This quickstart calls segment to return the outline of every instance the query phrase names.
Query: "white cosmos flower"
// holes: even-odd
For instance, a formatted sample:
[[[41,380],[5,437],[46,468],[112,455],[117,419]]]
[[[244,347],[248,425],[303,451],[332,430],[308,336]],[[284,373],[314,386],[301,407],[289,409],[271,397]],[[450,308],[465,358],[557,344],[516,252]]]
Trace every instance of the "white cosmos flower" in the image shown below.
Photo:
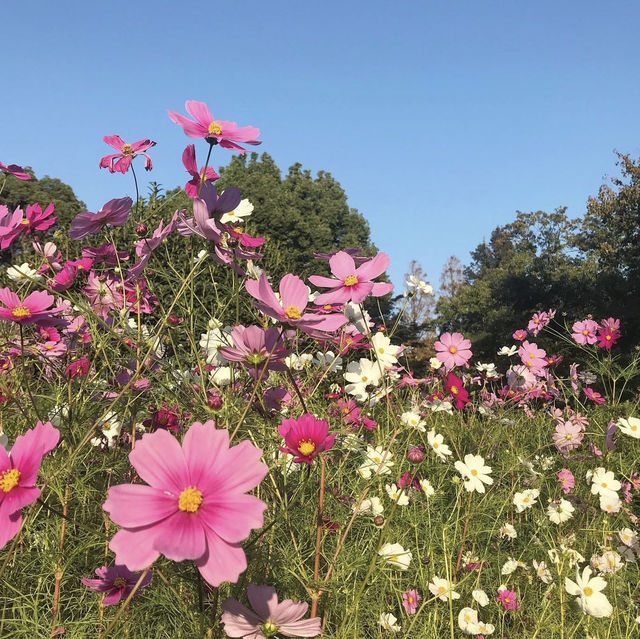
[[[633,417],[629,417],[628,419],[622,418],[618,420],[617,424],[621,432],[633,438],[640,439],[640,419]]]
[[[386,484],[385,489],[390,499],[394,501],[400,506],[405,506],[409,504],[409,498],[404,488],[400,488],[394,483],[392,484]]]
[[[348,334],[358,333],[356,334],[366,334],[373,323],[370,316],[367,311],[362,312],[360,305],[349,302],[345,307],[345,314],[350,322],[344,329]]]
[[[517,538],[517,532],[514,526],[508,523],[504,523],[502,527],[499,529],[499,533],[500,537],[504,538],[513,539]]]
[[[233,342],[230,335],[232,328],[228,327],[223,328],[214,326],[209,328],[207,332],[201,334],[201,338],[199,344],[204,351],[205,355],[206,363],[215,366],[220,366],[227,363],[223,356],[219,353],[219,349],[225,346],[233,346]]]
[[[390,461],[393,455],[390,451],[386,451],[382,446],[373,447],[368,445],[365,455],[365,460],[358,470],[359,474],[365,479],[369,479],[372,474],[390,474],[390,468],[394,466],[394,462]]]
[[[8,268],[6,272],[8,278],[15,282],[19,282],[29,280],[41,281],[44,278],[35,269],[31,268],[29,264],[26,262],[20,265],[14,265]]]
[[[434,576],[432,582],[428,583],[428,587],[433,596],[438,598],[442,601],[449,601],[449,596],[453,599],[460,599],[460,594],[454,591],[449,581],[436,576]]]
[[[484,372],[489,380],[490,379],[498,377],[498,373],[496,369],[496,364],[492,363],[483,364],[485,363],[479,363],[475,366],[479,372]]]
[[[638,534],[630,528],[625,528],[619,532],[618,535],[622,543],[626,546],[634,550],[637,550],[639,546],[638,541]]]
[[[601,555],[595,554],[591,557],[591,565],[594,569],[603,574],[614,573],[620,570],[624,565],[621,556],[616,551],[608,550]]]
[[[533,567],[535,571],[537,576],[543,583],[548,584],[552,582],[552,577],[551,573],[546,564],[544,560],[538,563],[536,560],[533,560]]]
[[[620,511],[622,507],[622,503],[617,494],[613,493],[612,495],[600,495],[600,508],[601,510],[610,514],[616,514]]]
[[[398,361],[396,356],[400,350],[399,346],[392,345],[389,337],[382,332],[378,332],[370,338],[372,350],[383,368],[387,368],[394,365]]]
[[[552,523],[559,524],[566,522],[572,517],[575,510],[574,506],[568,500],[562,499],[551,501],[547,508],[547,515]]]
[[[539,494],[539,489],[527,489],[523,491],[514,493],[513,503],[516,507],[517,512],[520,513],[527,509],[532,507],[537,501]]]
[[[473,635],[478,634],[478,613],[470,607],[465,607],[460,610],[458,617],[458,625],[460,629],[467,634]]]
[[[300,355],[293,353],[286,357],[284,361],[287,366],[291,369],[299,371],[303,370],[313,361],[313,356],[309,354],[304,353]]]
[[[491,467],[485,466],[485,461],[483,456],[467,454],[464,459],[464,462],[460,461],[456,461],[454,465],[456,469],[465,480],[464,483],[465,489],[469,492],[474,492],[485,493],[485,484],[489,485],[493,484],[493,479],[489,475],[492,471]]]
[[[360,401],[364,401],[368,398],[367,386],[378,386],[380,382],[381,374],[380,368],[378,362],[373,362],[365,358],[361,358],[358,362],[352,361],[347,366],[347,371],[343,374],[347,384],[344,391],[354,396]]]
[[[611,471],[606,471],[603,467],[598,467],[591,473],[589,473],[587,479],[590,479],[591,483],[591,494],[612,497],[617,497],[617,491],[620,489],[621,485],[619,481],[615,479],[614,473]]]
[[[472,597],[480,606],[484,607],[488,605],[490,601],[488,596],[484,590],[480,589],[476,589],[472,591]]]
[[[431,496],[435,493],[435,490],[431,483],[426,479],[420,479],[419,482],[423,492],[427,498]]]
[[[516,354],[518,350],[517,346],[514,345],[510,347],[506,346],[501,347],[501,349],[496,354],[501,355],[510,357]]]
[[[412,411],[408,411],[403,413],[400,417],[401,422],[406,425],[416,429],[421,432],[426,432],[425,423],[419,414]]]
[[[342,370],[342,365],[343,359],[335,354],[333,351],[328,351],[323,353],[321,352],[316,353],[313,359],[313,365],[319,368],[334,371]]]
[[[440,434],[436,434],[434,430],[432,430],[427,433],[427,440],[432,449],[441,460],[445,462],[446,457],[452,455],[451,451],[447,444],[444,444],[444,437]]]
[[[453,408],[452,403],[446,400],[435,399],[430,403],[430,407],[433,412],[445,412],[453,416]]]
[[[231,382],[231,368],[228,366],[219,366],[214,370],[210,372],[209,376],[209,380],[213,383],[218,386],[228,386]]]
[[[377,553],[386,560],[388,564],[401,570],[406,571],[408,568],[412,558],[412,554],[410,550],[405,550],[402,545],[395,543],[386,543]]]
[[[101,429],[102,435],[106,438],[109,448],[115,447],[122,428],[122,423],[115,412],[110,412],[95,424],[96,428]],[[90,443],[94,446],[100,446],[103,440],[99,437],[95,437],[90,440]]]
[[[242,199],[235,210],[226,213],[220,218],[220,222],[224,224],[230,223],[233,224],[238,224],[243,222],[245,217],[250,216],[254,209],[254,207],[248,199]]]
[[[380,498],[375,496],[370,498],[364,499],[360,504],[358,510],[358,514],[369,514],[375,517],[383,514],[384,508],[382,502]],[[355,503],[352,509],[355,510]]]
[[[591,577],[592,573],[592,569],[587,565],[580,576],[579,569],[576,569],[576,582],[565,577],[565,588],[568,594],[574,596],[578,597],[577,601],[578,605],[584,613],[598,618],[611,616],[613,610],[612,606],[605,595],[601,592],[607,585],[606,581],[601,577]]]
[[[508,557],[507,561],[503,565],[501,569],[501,575],[507,575],[511,574],[517,570],[517,568],[523,568],[524,570],[528,570],[528,566],[523,562],[512,557]]]
[[[492,634],[495,630],[495,626],[493,624],[480,621],[478,623],[478,634],[482,634],[485,637]]]
[[[406,280],[406,285],[408,289],[415,289],[421,292],[426,295],[433,293],[433,287],[426,282],[421,280],[413,274],[410,274]]]
[[[429,364],[432,370],[438,370],[443,364],[437,357],[433,357],[429,359]]]
[[[389,612],[390,613],[381,613],[377,623],[384,629],[396,633],[401,630],[401,625],[397,624],[397,618],[393,614]]]

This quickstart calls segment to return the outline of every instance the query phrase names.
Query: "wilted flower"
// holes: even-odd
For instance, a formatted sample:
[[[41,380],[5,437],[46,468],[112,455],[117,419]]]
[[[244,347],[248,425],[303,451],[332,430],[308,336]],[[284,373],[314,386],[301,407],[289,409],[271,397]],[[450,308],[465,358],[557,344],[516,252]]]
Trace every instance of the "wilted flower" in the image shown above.
[[[98,579],[82,578],[81,582],[95,592],[105,593],[102,603],[105,606],[114,605],[127,598],[135,586],[141,576],[141,572],[132,572],[124,566],[118,565],[110,567],[104,566],[95,570]],[[152,574],[150,570],[140,584],[136,592],[136,596],[141,594],[142,589],[149,585],[152,579]]]

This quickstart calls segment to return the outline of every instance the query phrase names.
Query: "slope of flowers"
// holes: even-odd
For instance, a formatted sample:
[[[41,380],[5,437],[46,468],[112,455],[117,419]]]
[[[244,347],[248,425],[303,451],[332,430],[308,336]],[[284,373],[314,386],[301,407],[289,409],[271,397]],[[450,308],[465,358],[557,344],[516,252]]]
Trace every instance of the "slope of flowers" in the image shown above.
[[[366,305],[394,289],[382,277],[390,262],[384,253],[363,257],[356,248],[321,256],[332,276],[312,275],[309,285],[292,272],[277,282],[258,265],[268,242],[248,232],[253,205],[233,186],[219,192],[210,158],[220,148],[244,153],[243,144],[259,144],[260,130],[215,118],[205,103],[188,101],[189,118],[171,110],[170,117],[198,142],[206,163],[199,169],[194,143],[182,152],[191,210],[164,210],[149,233],[138,199],[112,198],[100,211],[79,213],[69,229],[56,229],[55,206],[40,202],[12,212],[0,204],[0,248],[20,245],[24,263],[7,268],[0,303],[0,636],[337,637],[633,637],[639,630],[640,409],[632,388],[638,360],[615,349],[624,327],[614,317],[560,322],[554,310],[540,311],[508,339],[493,364],[474,361],[472,342],[459,332],[439,335],[425,378],[404,368],[403,346],[394,340],[393,327],[373,323]],[[138,154],[151,171],[150,138],[129,144],[116,135],[104,138],[116,150],[98,163],[113,173],[134,173]],[[179,242],[188,270],[179,271],[167,242]],[[0,164],[0,170],[25,181],[30,176],[18,166]],[[219,304],[214,308],[200,300],[213,289]],[[409,280],[407,296],[424,283]],[[124,242],[132,227],[140,239]]]

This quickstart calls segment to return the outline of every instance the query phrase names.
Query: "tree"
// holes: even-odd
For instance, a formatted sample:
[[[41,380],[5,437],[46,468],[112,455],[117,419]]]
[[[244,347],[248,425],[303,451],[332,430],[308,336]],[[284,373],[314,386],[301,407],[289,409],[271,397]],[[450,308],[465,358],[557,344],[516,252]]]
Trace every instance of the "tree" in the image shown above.
[[[453,255],[448,259],[443,268],[440,278],[440,296],[445,297],[452,298],[463,283],[464,282],[463,271],[463,264],[457,256]]]

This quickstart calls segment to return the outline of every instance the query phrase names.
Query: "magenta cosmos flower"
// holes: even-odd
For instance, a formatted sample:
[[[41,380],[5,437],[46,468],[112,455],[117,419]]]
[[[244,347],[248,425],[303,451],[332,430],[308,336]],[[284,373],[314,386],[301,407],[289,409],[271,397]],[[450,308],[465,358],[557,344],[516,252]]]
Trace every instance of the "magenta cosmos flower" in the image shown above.
[[[264,639],[280,634],[286,637],[314,637],[321,634],[321,618],[301,619],[308,611],[308,604],[304,602],[297,603],[288,599],[279,603],[275,588],[268,586],[248,585],[247,595],[253,610],[249,609],[233,598],[226,599],[222,605],[224,612],[221,619],[224,626],[224,631],[229,638]]]
[[[69,235],[72,239],[77,240],[87,237],[88,235],[98,233],[102,228],[108,224],[112,226],[120,226],[124,225],[129,216],[133,202],[130,197],[113,199],[106,203],[98,213],[84,212],[77,215],[72,222],[71,229]]]
[[[309,280],[315,285],[324,288],[331,288],[328,292],[318,295],[314,301],[316,305],[322,306],[326,304],[340,304],[351,301],[357,304],[362,302],[369,296],[379,297],[391,292],[394,287],[392,283],[379,283],[371,281],[382,274],[388,267],[390,263],[389,257],[384,253],[379,253],[356,268],[353,256],[344,251],[339,251],[328,260],[334,279],[318,275],[310,276]]]
[[[206,167],[206,173],[204,167],[199,170],[197,165],[195,145],[191,144],[186,147],[182,156],[183,164],[192,177],[192,178],[184,187],[188,196],[193,199],[198,197],[201,184],[207,181],[215,181],[220,177],[212,167]]]
[[[279,285],[280,301],[276,296],[263,271],[259,280],[247,280],[245,286],[250,295],[256,299],[256,306],[265,314],[291,326],[297,327],[304,331],[313,330],[331,332],[335,331],[348,322],[348,318],[341,313],[325,314],[305,312],[309,299],[309,289],[300,278],[292,274],[288,274],[283,277]]]
[[[0,171],[10,175],[12,175],[18,179],[25,181],[28,181],[32,179],[31,175],[26,172],[21,166],[13,164],[6,165],[0,162]]]
[[[156,145],[156,142],[146,139],[140,140],[131,144],[124,142],[120,136],[116,135],[102,137],[105,142],[120,152],[102,157],[99,164],[100,168],[108,168],[111,173],[118,172],[123,174],[128,172],[134,158],[138,155],[143,155],[145,158],[145,170],[150,171],[153,167],[151,157],[143,152]]]
[[[8,288],[2,288],[0,291],[0,300],[5,306],[0,308],[0,319],[12,321],[25,325],[31,324],[50,325],[58,321],[55,316],[63,310],[61,307],[49,308],[54,304],[55,298],[45,291],[35,291],[22,300],[13,292]]]
[[[280,330],[276,328],[270,328],[266,330],[256,326],[245,327],[240,325],[233,328],[230,335],[234,347],[223,347],[219,350],[223,357],[229,361],[241,362],[248,370],[251,376],[255,379],[261,378],[266,381],[270,370],[282,371],[286,370],[286,364],[282,361],[290,352],[285,351],[280,336]]]
[[[326,421],[317,419],[312,415],[306,414],[296,419],[284,419],[277,430],[285,440],[286,446],[279,449],[294,456],[293,462],[311,464],[318,454],[333,447],[336,438],[336,434],[329,434],[329,426]]]
[[[499,602],[502,604],[503,609],[508,610],[516,610],[520,608],[520,603],[518,600],[518,595],[515,591],[511,591],[505,588],[498,591],[497,600]]]
[[[596,391],[589,387],[583,389],[585,394],[587,398],[594,402],[595,404],[600,405],[606,403],[606,398],[600,393]]]
[[[35,486],[43,457],[57,446],[61,434],[50,422],[44,423],[38,422],[36,427],[17,437],[10,454],[0,445],[0,550],[19,532],[22,525],[21,509],[37,500],[41,494],[41,490]]]
[[[436,355],[438,360],[444,364],[446,370],[450,370],[457,366],[466,366],[472,355],[470,340],[464,338],[463,334],[457,333],[444,333],[434,345],[437,352]]]
[[[111,539],[110,547],[116,554],[116,562],[132,570],[148,568],[161,554],[174,561],[194,560],[204,579],[215,587],[226,581],[235,582],[247,566],[245,554],[240,544],[249,534],[251,529],[261,527],[266,504],[257,498],[245,493],[258,485],[268,472],[267,466],[259,460],[263,452],[246,440],[230,448],[228,430],[216,429],[213,421],[193,423],[185,435],[182,446],[166,429],[145,434],[129,455],[130,461],[142,480],[148,484],[125,484],[111,487],[104,508],[122,529]]]
[[[193,120],[169,110],[170,119],[183,127],[185,134],[190,137],[206,139],[211,144],[218,144],[224,148],[237,150],[244,154],[246,150],[235,142],[253,145],[262,144],[259,140],[260,130],[252,126],[240,127],[235,122],[216,120],[205,103],[196,101],[187,101],[185,105],[186,110],[195,119]]]
[[[125,566],[117,565],[112,567],[108,567],[104,566],[95,570],[98,579],[81,578],[82,583],[93,591],[106,594],[101,602],[105,606],[114,605],[127,598],[140,578],[141,573],[128,570]],[[150,571],[142,581],[136,592],[136,596],[140,594],[143,589],[151,583],[152,575]]]

